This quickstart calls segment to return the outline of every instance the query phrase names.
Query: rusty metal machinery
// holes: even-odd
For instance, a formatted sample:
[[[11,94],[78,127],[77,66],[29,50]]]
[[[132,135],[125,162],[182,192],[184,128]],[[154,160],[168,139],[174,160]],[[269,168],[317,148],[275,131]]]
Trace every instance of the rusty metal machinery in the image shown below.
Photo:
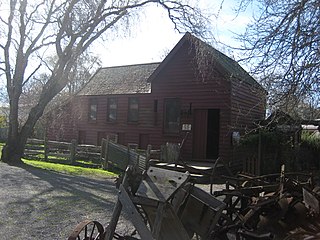
[[[281,173],[261,176],[251,176],[240,174],[236,177],[227,177],[225,190],[217,191],[212,195],[191,183],[189,172],[185,173],[152,167],[143,173],[130,165],[118,186],[119,190],[118,197],[109,225],[104,228],[97,221],[85,221],[79,224],[72,233],[68,240],[89,240],[136,239],[172,240],[205,239],[229,240],[282,239],[290,240],[297,239],[319,239],[320,225],[319,217],[320,211],[320,188],[314,185],[313,177],[308,174],[296,173],[285,173],[283,168]],[[126,236],[116,232],[117,223],[123,210],[135,228],[134,233]]]

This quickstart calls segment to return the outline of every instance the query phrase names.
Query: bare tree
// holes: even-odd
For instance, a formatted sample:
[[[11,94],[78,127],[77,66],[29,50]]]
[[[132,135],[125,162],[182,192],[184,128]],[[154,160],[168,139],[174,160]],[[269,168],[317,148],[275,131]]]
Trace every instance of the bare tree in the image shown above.
[[[91,76],[95,73],[98,68],[101,67],[101,61],[99,57],[94,54],[89,52],[85,52],[85,54],[83,54],[77,59],[76,63],[72,69],[70,73],[70,80],[67,84],[65,88],[65,91],[63,91],[63,95],[66,95],[66,97],[69,97],[73,95],[77,92],[89,81]]]
[[[166,10],[176,29],[180,31],[190,31],[198,35],[205,34],[206,19],[197,7],[188,5],[188,1],[180,0],[175,1],[167,0],[117,0],[112,1],[98,0],[89,1],[85,0],[42,0],[38,1],[20,0],[0,1],[2,13],[7,10],[6,14],[1,14],[0,21],[0,48],[2,52],[0,56],[0,68],[6,79],[10,107],[9,120],[9,131],[7,143],[3,149],[1,160],[11,164],[20,163],[26,141],[37,121],[43,113],[46,106],[66,85],[69,81],[73,66],[81,54],[90,47],[93,42],[105,33],[114,34],[118,26],[127,23],[143,8],[151,4],[156,4]],[[31,109],[24,124],[20,128],[18,119],[19,113],[19,101],[24,87],[33,76],[43,69],[49,72],[49,77],[41,89],[38,100]],[[44,59],[49,55],[56,55],[57,57],[53,67],[49,66]]]
[[[244,42],[243,49],[248,54],[245,59],[253,64],[252,72],[261,79],[262,83],[269,92],[269,104],[273,107],[279,108],[290,111],[308,99],[319,102],[320,82],[320,2],[317,0],[282,0],[278,1],[260,0],[242,0],[240,10],[244,8],[249,4],[257,4],[256,9],[260,8],[255,14],[257,15],[255,21],[247,27],[246,31],[240,38]]]
[[[73,66],[68,77],[68,81],[64,89],[59,92],[50,102],[46,107],[46,111],[50,111],[50,110],[67,101],[89,81],[91,77],[101,65],[101,59],[90,52],[86,51],[78,57]],[[40,74],[32,76],[24,86],[22,93],[19,100],[19,121],[20,125],[24,124],[28,116],[28,114],[31,108],[36,105],[39,99],[41,91],[46,83],[50,78],[50,73],[40,73]],[[48,61],[47,59],[46,64],[53,67],[57,59],[54,55],[54,57],[50,56]]]

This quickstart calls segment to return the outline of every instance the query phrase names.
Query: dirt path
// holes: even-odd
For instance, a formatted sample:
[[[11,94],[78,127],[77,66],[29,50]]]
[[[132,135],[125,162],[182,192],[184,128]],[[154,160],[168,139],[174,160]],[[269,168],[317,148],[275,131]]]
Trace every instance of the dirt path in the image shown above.
[[[99,179],[77,176],[72,176],[60,173],[38,169],[31,167],[14,167],[0,162],[0,181],[1,185],[0,196],[0,231],[1,239],[6,240],[12,239],[19,240],[23,240],[34,239],[38,240],[47,239],[45,240],[65,239],[78,222],[85,219],[94,219],[99,221],[105,226],[110,219],[116,196],[116,190],[113,183],[114,179]],[[126,228],[122,221],[118,228]]]

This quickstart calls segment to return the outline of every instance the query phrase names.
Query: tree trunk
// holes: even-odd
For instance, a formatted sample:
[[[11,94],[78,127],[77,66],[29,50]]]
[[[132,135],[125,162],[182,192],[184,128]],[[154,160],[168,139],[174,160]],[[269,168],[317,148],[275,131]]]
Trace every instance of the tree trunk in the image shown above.
[[[8,134],[8,138],[5,145],[2,150],[1,161],[5,162],[12,165],[18,165],[23,163],[21,159],[22,158],[24,149],[25,143],[22,142],[19,136],[19,131],[18,112],[19,106],[18,108],[20,93],[22,92],[14,89],[9,89],[8,92],[10,101],[9,124]]]
[[[15,126],[9,125],[9,130],[8,138],[6,144],[3,148],[2,150],[1,161],[2,161],[11,165],[20,165],[24,163],[21,159],[23,156],[26,143],[29,136],[32,131],[33,127],[31,127],[27,132],[25,128],[24,131],[17,132],[13,131],[10,128],[15,128]]]
[[[11,165],[19,165],[23,164],[23,161],[21,159],[23,155],[24,148],[24,144],[23,146],[19,144],[11,143],[7,142],[5,146],[3,147],[2,152],[1,161],[2,161]]]

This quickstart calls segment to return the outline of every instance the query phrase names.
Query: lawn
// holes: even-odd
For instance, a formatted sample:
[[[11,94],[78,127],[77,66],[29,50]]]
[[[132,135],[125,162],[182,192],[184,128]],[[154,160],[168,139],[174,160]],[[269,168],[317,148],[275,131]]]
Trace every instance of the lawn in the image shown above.
[[[117,174],[102,169],[88,168],[78,166],[74,166],[65,164],[52,163],[36,160],[22,159],[25,164],[34,167],[41,169],[65,173],[72,175],[82,175],[94,177],[105,177],[112,178],[117,176]],[[4,143],[0,143],[0,156],[1,158],[2,148],[4,144]]]
[[[108,177],[112,178],[117,176],[117,174],[107,171],[102,169],[88,168],[77,166],[73,166],[64,164],[52,163],[42,161],[34,160],[29,160],[23,159],[23,162],[28,165],[38,168],[48,170],[65,173],[72,175],[83,175],[95,177]]]

